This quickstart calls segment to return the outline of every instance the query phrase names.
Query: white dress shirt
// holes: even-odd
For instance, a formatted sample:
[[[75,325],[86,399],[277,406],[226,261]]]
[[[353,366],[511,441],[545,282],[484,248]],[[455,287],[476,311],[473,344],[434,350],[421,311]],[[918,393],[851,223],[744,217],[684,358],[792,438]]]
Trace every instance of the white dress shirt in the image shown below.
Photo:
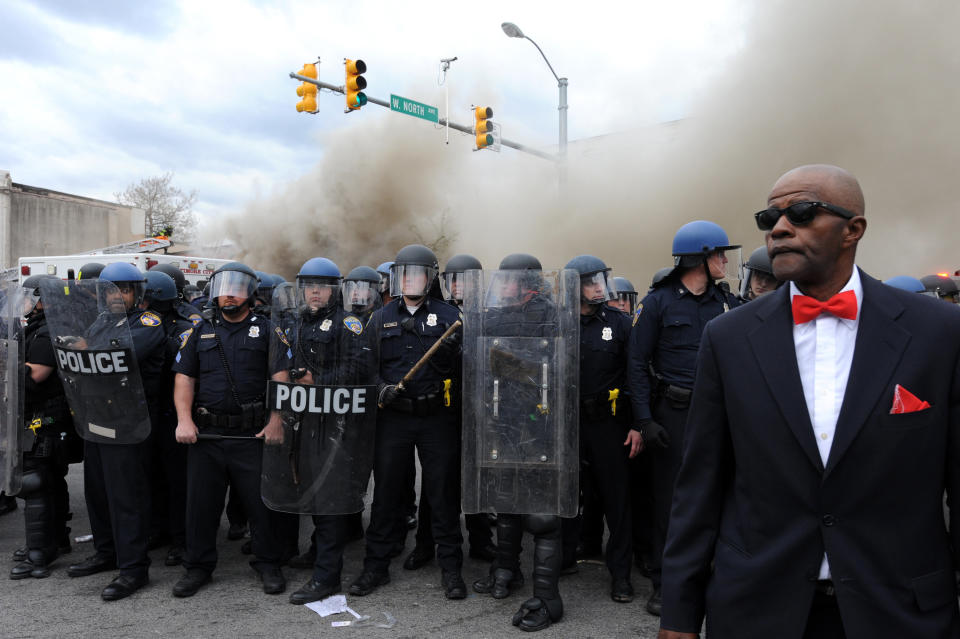
[[[853,357],[862,305],[863,291],[858,269],[854,267],[852,275],[841,291],[853,290],[857,300],[857,317],[852,320],[839,318],[825,311],[814,320],[801,324],[794,324],[793,335],[798,366],[808,412],[822,462],[826,466],[845,393]],[[825,553],[819,571],[819,579],[830,579],[830,574],[828,559]],[[789,284],[791,301],[795,295],[803,295],[791,280]]]

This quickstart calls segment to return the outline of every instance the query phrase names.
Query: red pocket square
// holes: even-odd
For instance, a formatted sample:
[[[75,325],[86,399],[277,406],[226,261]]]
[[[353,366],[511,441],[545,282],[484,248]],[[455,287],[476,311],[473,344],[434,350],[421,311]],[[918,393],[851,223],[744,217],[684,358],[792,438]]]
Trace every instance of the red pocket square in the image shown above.
[[[895,388],[894,396],[890,414],[901,414],[915,412],[930,408],[930,404],[926,401],[922,401],[903,387],[897,384]]]

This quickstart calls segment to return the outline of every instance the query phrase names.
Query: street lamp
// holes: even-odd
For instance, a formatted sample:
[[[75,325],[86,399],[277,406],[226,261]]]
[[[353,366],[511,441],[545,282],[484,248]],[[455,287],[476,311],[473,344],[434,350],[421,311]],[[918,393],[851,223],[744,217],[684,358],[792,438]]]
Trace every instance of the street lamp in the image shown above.
[[[505,34],[510,37],[517,38],[524,38],[530,41],[536,47],[543,57],[551,72],[557,80],[559,91],[559,103],[558,107],[559,117],[559,152],[562,157],[565,157],[567,144],[567,93],[568,79],[559,77],[557,75],[549,61],[537,43],[523,33],[518,26],[510,22],[504,22],[501,26]]]

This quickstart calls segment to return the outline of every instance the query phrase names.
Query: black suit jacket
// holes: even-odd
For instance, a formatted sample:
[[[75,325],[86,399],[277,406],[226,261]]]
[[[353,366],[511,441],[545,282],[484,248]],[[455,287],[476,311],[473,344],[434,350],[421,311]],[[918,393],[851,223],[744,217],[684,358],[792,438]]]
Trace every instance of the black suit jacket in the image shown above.
[[[795,354],[788,285],[708,324],[703,337],[684,446],[684,461],[677,480],[663,565],[663,628],[698,633],[705,614],[709,639],[764,637],[800,638],[804,631],[823,552],[827,553],[846,634],[853,639],[960,637],[954,548],[960,548],[960,507],[950,508],[951,534],[944,523],[944,489],[952,507],[960,494],[960,309],[937,300],[888,287],[861,272],[863,301],[851,370],[826,468],[821,462],[806,405]],[[917,413],[890,415],[895,385],[899,384],[932,406]]]

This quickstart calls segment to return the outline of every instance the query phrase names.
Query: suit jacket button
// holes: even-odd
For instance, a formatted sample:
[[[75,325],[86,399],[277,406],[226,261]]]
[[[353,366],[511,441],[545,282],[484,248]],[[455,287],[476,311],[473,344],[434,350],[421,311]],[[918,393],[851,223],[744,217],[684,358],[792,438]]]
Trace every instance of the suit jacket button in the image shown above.
[[[829,527],[835,525],[836,521],[833,515],[827,514],[822,517],[822,521],[823,525]]]

